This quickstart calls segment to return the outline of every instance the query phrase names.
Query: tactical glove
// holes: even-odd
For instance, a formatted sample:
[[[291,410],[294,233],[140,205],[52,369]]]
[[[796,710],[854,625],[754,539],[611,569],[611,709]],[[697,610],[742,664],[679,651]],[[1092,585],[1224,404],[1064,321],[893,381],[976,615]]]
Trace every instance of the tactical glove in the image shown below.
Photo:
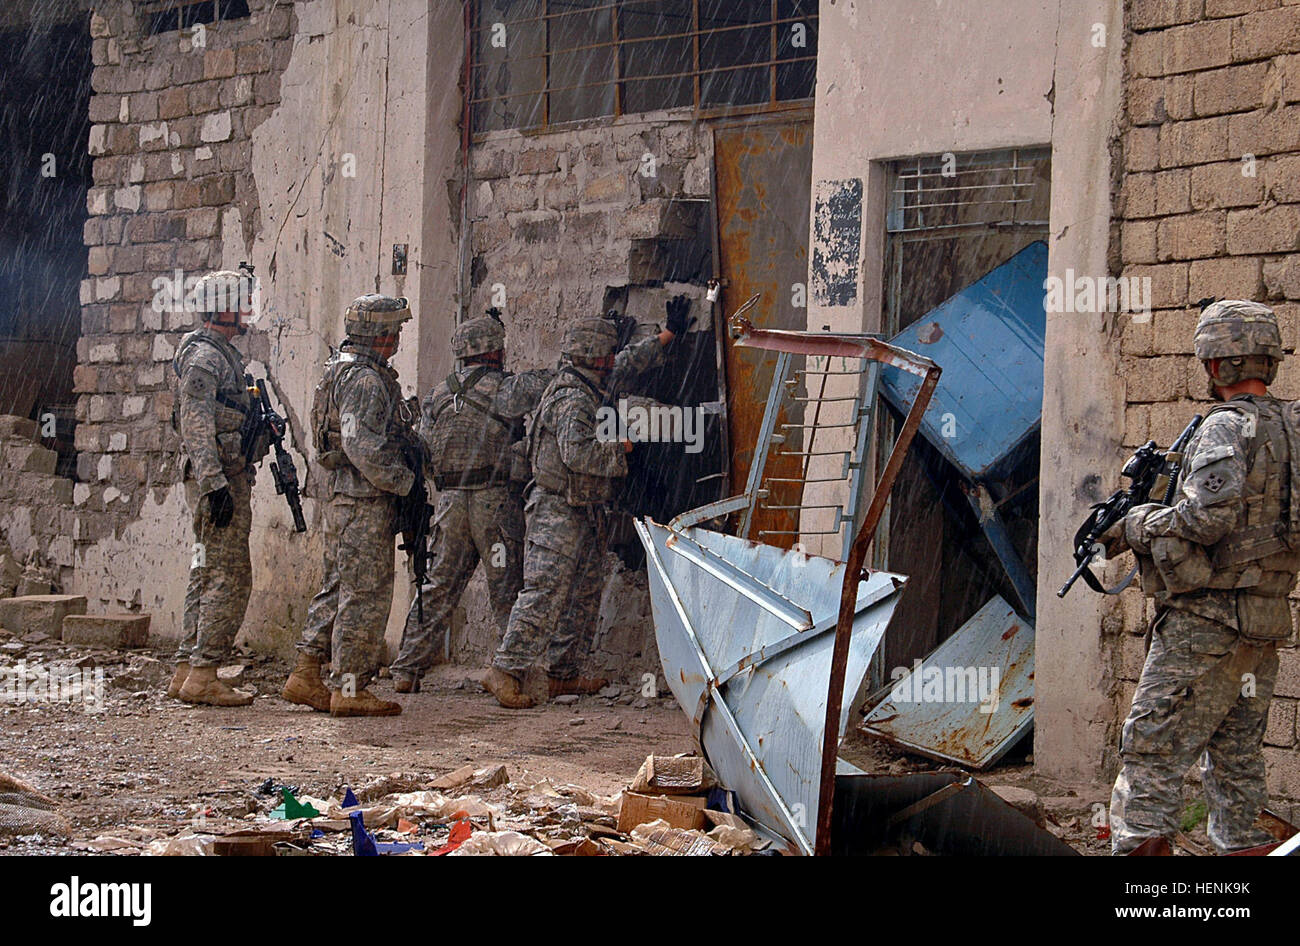
[[[209,517],[214,527],[220,529],[227,527],[233,519],[235,508],[234,501],[228,486],[223,486],[207,495],[209,507]]]
[[[679,294],[666,302],[666,311],[667,315],[666,326],[667,331],[671,332],[676,336],[683,335],[696,320],[692,317],[688,319],[688,315],[691,305],[690,297]]]

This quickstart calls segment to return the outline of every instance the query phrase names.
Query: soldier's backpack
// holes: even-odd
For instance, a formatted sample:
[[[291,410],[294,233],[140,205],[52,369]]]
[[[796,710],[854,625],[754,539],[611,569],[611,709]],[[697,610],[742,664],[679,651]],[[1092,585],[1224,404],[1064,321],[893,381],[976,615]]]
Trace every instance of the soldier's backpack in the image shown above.
[[[334,400],[335,385],[342,371],[356,363],[356,358],[349,353],[332,350],[321,378],[314,390],[310,416],[313,446],[318,462],[324,469],[331,470],[336,468],[346,459],[341,443],[341,426]]]

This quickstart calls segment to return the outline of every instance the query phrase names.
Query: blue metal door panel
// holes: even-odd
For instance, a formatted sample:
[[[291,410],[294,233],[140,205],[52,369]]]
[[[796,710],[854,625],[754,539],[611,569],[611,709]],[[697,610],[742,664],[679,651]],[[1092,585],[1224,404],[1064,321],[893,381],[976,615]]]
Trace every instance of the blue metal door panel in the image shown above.
[[[1041,416],[1043,391],[1043,358],[1045,331],[1044,284],[1047,274],[1047,245],[1040,241],[1030,245],[966,289],[962,290],[900,333],[890,343],[929,357],[944,369],[920,428],[921,434],[968,478],[977,481],[992,475],[998,464],[1038,428]],[[885,364],[881,377],[881,392],[894,407],[904,412],[914,399],[920,379]]]

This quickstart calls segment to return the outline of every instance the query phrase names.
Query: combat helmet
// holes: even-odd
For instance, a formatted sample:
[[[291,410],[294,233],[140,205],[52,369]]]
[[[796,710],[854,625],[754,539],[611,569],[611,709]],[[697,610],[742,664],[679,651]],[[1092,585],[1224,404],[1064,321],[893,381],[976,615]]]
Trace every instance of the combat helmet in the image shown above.
[[[1203,362],[1221,358],[1218,378],[1211,381],[1211,387],[1235,384],[1243,380],[1254,378],[1271,384],[1276,377],[1278,366],[1283,357],[1282,342],[1277,319],[1272,309],[1262,304],[1245,300],[1221,300],[1208,305],[1201,313],[1194,336],[1194,349],[1196,357]]]
[[[409,303],[405,297],[390,297],[375,293],[371,293],[356,298],[345,310],[345,331],[351,337],[372,337],[399,333],[403,323],[411,318]]]
[[[238,313],[244,310],[251,310],[255,281],[251,275],[242,271],[220,270],[207,273],[198,280],[193,291],[193,298],[198,311],[208,318],[223,313]]]
[[[503,350],[505,346],[505,331],[502,323],[492,316],[483,316],[466,321],[457,327],[452,337],[451,348],[453,355],[457,360]]]
[[[595,361],[613,355],[618,348],[618,330],[612,323],[602,318],[587,318],[572,324],[565,331],[562,344],[562,350],[567,356]]]

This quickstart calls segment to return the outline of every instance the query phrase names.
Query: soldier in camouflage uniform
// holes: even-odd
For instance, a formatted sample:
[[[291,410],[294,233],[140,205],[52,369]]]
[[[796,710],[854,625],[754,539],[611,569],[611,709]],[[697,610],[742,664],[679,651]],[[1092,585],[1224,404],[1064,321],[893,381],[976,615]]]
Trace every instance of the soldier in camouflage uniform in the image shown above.
[[[483,562],[491,607],[503,634],[523,578],[524,513],[521,489],[528,480],[527,459],[512,449],[522,436],[525,416],[533,411],[555,372],[546,369],[513,374],[503,371],[505,332],[500,320],[490,315],[464,322],[453,334],[452,351],[458,362],[456,369],[423,400],[420,433],[431,458],[438,495],[433,526],[433,558],[420,601],[412,601],[400,647],[392,671],[398,693],[418,691],[420,678],[437,659],[454,610],[479,561]]]
[[[665,346],[687,328],[688,301],[680,297],[668,303],[667,330],[634,343],[615,355],[619,335],[614,325],[606,319],[586,319],[571,326],[565,333],[560,370],[545,392],[532,422],[529,451],[534,482],[526,506],[527,525],[523,588],[511,611],[505,635],[483,682],[503,707],[524,708],[535,704],[521,681],[545,650],[550,695],[594,693],[607,681],[582,677],[579,672],[597,628],[599,602],[604,580],[604,557],[610,514],[607,508],[627,470],[628,441],[604,442],[597,437],[597,410],[639,374],[661,363]]]
[[[411,494],[417,473],[406,458],[414,434],[396,375],[388,361],[397,349],[401,327],[411,316],[407,300],[372,294],[355,299],[345,314],[346,341],[327,364],[311,413],[317,460],[328,473],[328,498],[324,518],[324,584],[310,605],[296,665],[282,691],[282,698],[339,716],[384,716],[401,714],[401,704],[379,699],[367,689],[380,665],[383,636],[392,601],[394,574],[394,541],[400,501]],[[320,667],[329,658],[332,664],[328,680],[322,681]]]
[[[268,443],[245,444],[240,433],[253,406],[246,383],[244,359],[231,344],[232,337],[246,333],[245,317],[251,313],[252,278],[235,271],[218,271],[201,278],[195,296],[203,315],[203,325],[183,338],[174,356],[173,367],[178,380],[174,416],[184,455],[182,474],[194,532],[190,575],[184,603],[183,636],[176,653],[177,667],[166,695],[189,702],[225,706],[247,706],[254,696],[230,687],[217,678],[217,668],[229,656],[246,611],[251,588],[249,540],[251,524],[250,492],[254,478],[254,464],[266,454]]]
[[[1277,646],[1293,633],[1288,599],[1300,568],[1300,404],[1280,401],[1267,394],[1283,355],[1274,312],[1251,301],[1221,301],[1204,309],[1195,332],[1195,355],[1206,365],[1212,397],[1224,402],[1211,409],[1185,452],[1180,500],[1171,507],[1153,503],[1136,507],[1108,537],[1112,552],[1131,547],[1141,564],[1144,592],[1153,595],[1157,607],[1148,654],[1122,734],[1122,767],[1112,794],[1110,813],[1113,853],[1167,854],[1178,828],[1185,771],[1199,759],[1209,812],[1208,835],[1220,853],[1268,843],[1273,838],[1253,825],[1267,799],[1262,742],[1278,667]]]

